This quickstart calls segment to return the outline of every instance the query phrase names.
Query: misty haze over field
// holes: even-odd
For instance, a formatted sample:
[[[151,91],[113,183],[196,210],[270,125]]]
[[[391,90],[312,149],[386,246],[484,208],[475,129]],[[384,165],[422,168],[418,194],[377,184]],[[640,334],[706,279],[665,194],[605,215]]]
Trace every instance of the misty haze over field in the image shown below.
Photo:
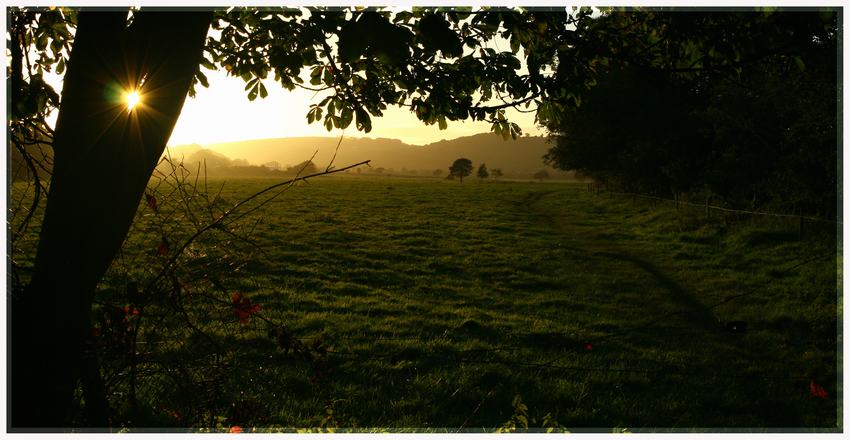
[[[383,168],[389,172],[417,172],[426,176],[436,169],[446,171],[453,161],[462,157],[468,158],[477,166],[484,162],[489,169],[500,168],[508,175],[528,177],[541,169],[548,169],[556,177],[569,177],[572,173],[557,172],[544,164],[542,157],[551,147],[544,137],[536,136],[521,137],[514,140],[503,140],[501,136],[487,133],[441,141],[420,146],[407,144],[398,139],[343,137],[333,164],[338,167],[370,159],[372,169]],[[264,165],[269,168],[285,169],[309,159],[318,150],[313,161],[321,169],[331,161],[340,137],[294,137],[221,143],[202,146],[198,144],[169,147],[173,159],[182,159],[190,169],[198,162],[206,160],[208,169],[226,165],[228,160],[236,161],[235,165]]]

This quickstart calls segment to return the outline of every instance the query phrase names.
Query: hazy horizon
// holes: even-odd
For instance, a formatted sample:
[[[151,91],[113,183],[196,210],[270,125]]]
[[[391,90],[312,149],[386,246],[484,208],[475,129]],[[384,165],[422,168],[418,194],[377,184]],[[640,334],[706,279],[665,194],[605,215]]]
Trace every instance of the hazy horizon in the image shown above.
[[[500,168],[509,173],[533,173],[542,169],[553,169],[543,163],[543,156],[551,147],[544,136],[527,136],[505,140],[501,136],[490,133],[478,133],[473,135],[441,140],[422,145],[410,144],[400,139],[381,137],[346,136],[342,138],[329,136],[300,136],[254,139],[248,139],[243,141],[180,145],[169,147],[169,152],[179,158],[193,162],[215,160],[215,155],[220,155],[231,161],[239,161],[244,164],[256,166],[264,165],[284,167],[302,163],[312,157],[314,163],[324,166],[332,161],[338,166],[370,160],[371,167],[392,170],[431,170],[447,168],[455,160],[461,157],[467,158],[477,165],[483,163],[492,168]],[[201,151],[214,153],[199,156]]]
[[[210,146],[246,142],[255,142],[268,140],[281,139],[323,138],[339,141],[340,135],[318,135],[273,136],[275,137],[255,137],[211,142],[205,143],[195,142],[175,144],[168,143],[167,148],[176,148],[192,146],[199,146],[206,149]],[[344,135],[343,141],[347,139],[390,140],[397,140],[409,146],[426,146],[441,142],[452,141],[459,139],[471,137],[479,135],[489,135],[498,136],[496,133],[485,131],[475,133],[458,135],[453,137],[448,137],[423,143],[410,142],[398,137],[359,135],[362,132],[357,132],[357,135]],[[519,138],[547,138],[546,134],[524,134]],[[507,143],[514,139],[507,139]]]

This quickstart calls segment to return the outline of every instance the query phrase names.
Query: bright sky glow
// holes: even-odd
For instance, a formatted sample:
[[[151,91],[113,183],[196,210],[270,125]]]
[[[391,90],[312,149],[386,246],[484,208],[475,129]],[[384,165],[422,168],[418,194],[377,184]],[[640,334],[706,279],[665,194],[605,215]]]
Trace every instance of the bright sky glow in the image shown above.
[[[224,70],[213,71],[202,69],[208,80],[210,87],[206,88],[196,84],[196,98],[187,98],[180,116],[168,144],[172,146],[191,144],[209,145],[215,143],[268,138],[316,136],[339,137],[344,131],[337,129],[326,131],[321,120],[308,125],[306,117],[310,104],[317,104],[331,92],[318,93],[297,88],[289,92],[270,78],[264,81],[269,94],[265,99],[259,98],[252,102],[248,100],[244,82],[240,78],[229,76]],[[489,132],[491,124],[483,121],[448,121],[448,129],[440,130],[437,125],[424,125],[409,109],[389,106],[382,117],[372,116],[372,130],[368,133],[358,132],[353,123],[345,132],[345,136],[398,139],[409,144],[422,145],[443,140]],[[507,108],[506,115],[510,121],[518,124],[524,134],[540,135],[544,132],[534,125],[534,113],[523,113]],[[509,47],[509,42],[498,37],[485,45],[498,50]],[[524,61],[520,73],[527,73]],[[210,36],[216,37],[217,31],[211,29]],[[406,6],[393,9],[410,9]]]
[[[196,98],[187,98],[180,116],[168,144],[172,146],[192,144],[209,145],[214,143],[267,138],[317,136],[339,137],[342,130],[327,131],[321,122],[307,123],[306,114],[311,103],[318,103],[327,95],[302,89],[288,91],[270,79],[263,81],[270,94],[265,99],[259,98],[252,102],[248,100],[244,82],[240,78],[227,76],[225,71],[203,70],[209,81],[209,89],[196,84]],[[353,123],[345,132],[345,136],[380,138],[395,138],[407,143],[420,145],[490,131],[490,124],[486,122],[450,121],[446,130],[441,130],[435,125],[427,126],[416,118],[409,110],[390,106],[380,118],[372,117],[373,128],[370,133],[357,132]],[[519,124],[524,134],[541,135],[541,131],[535,127],[533,114],[509,110],[507,115],[511,121]]]

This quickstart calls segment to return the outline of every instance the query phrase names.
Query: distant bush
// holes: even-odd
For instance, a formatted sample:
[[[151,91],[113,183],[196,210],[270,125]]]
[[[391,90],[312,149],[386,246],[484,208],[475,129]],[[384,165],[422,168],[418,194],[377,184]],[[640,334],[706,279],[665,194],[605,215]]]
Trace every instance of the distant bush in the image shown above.
[[[540,170],[533,175],[534,178],[541,181],[550,179],[551,178],[547,170]]]

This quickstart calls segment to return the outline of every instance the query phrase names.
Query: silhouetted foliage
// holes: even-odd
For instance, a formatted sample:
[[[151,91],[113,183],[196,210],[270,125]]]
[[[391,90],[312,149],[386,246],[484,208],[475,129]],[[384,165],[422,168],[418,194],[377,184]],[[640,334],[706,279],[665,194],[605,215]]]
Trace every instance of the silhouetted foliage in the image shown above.
[[[556,145],[546,156],[547,162],[563,170],[577,170],[598,180],[615,182],[636,191],[654,192],[661,188],[672,191],[690,190],[698,177],[697,170],[706,163],[709,152],[703,143],[693,111],[698,102],[683,86],[671,80],[664,73],[645,69],[612,66],[607,73],[591,91],[586,94],[580,107],[566,112],[557,127],[549,127],[556,133]]]
[[[287,167],[284,171],[285,174],[295,175],[296,174],[304,175],[313,174],[318,172],[318,168],[312,161],[308,160],[290,167]]]
[[[669,196],[684,192],[705,192],[735,207],[750,209],[773,209],[835,215],[837,204],[837,33],[835,12],[789,12],[775,12],[767,21],[763,15],[749,13],[725,15],[711,14],[702,20],[688,14],[656,14],[654,18],[667,24],[669,36],[665,44],[686,45],[695,32],[724,33],[736,23],[735,31],[771,35],[771,41],[763,37],[749,42],[753,60],[728,70],[712,65],[686,72],[666,68],[666,61],[654,66],[636,59],[628,63],[610,63],[593,89],[583,95],[582,106],[564,111],[562,119],[548,125],[556,143],[545,159],[558,169],[570,169],[623,189]],[[647,29],[646,39],[659,41],[655,30]],[[695,29],[680,27],[695,21],[703,23]],[[773,27],[781,23],[785,30],[780,36]],[[672,54],[661,57],[673,62]]]
[[[449,176],[459,178],[461,184],[463,182],[463,178],[470,175],[472,171],[473,167],[472,163],[469,159],[463,158],[459,158],[450,166],[449,171]]]
[[[477,177],[482,180],[488,178],[489,174],[486,165],[482,163],[479,167],[477,171]]]
[[[501,168],[495,168],[497,169],[493,169],[492,172],[491,172],[494,179],[498,179],[498,178],[503,176],[503,173]]]
[[[532,176],[536,179],[541,181],[550,179],[550,176],[547,170],[541,170],[537,172]]]

